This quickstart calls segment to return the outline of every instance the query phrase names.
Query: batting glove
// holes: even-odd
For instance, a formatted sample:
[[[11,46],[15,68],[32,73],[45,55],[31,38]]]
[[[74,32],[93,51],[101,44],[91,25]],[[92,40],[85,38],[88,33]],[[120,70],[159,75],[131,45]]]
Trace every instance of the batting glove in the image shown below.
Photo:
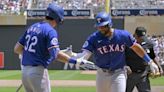
[[[77,65],[81,68],[85,70],[93,70],[97,69],[96,65],[92,62],[81,58],[79,59],[77,59]]]
[[[150,77],[153,79],[161,76],[160,72],[155,73],[157,74],[150,73],[149,76]]]
[[[77,54],[78,53],[74,53],[72,50],[72,45],[71,45],[65,49],[61,50],[61,51],[71,57],[75,57]]]
[[[152,60],[148,63],[150,67],[150,69],[153,75],[157,75],[155,74],[159,73],[159,69],[157,65],[152,61],[154,60]]]

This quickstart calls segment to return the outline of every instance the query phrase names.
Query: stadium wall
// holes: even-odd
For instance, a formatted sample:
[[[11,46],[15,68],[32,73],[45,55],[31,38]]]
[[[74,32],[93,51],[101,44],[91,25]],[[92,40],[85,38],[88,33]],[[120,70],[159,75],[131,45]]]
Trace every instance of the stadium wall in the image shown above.
[[[124,20],[125,20],[124,23],[124,25],[125,29],[126,29],[132,33],[134,33],[136,27],[138,26],[142,26],[146,28],[148,33],[148,35],[164,35],[164,30],[163,32],[164,26],[163,27],[164,23],[164,16],[126,16]]]
[[[73,51],[77,52],[81,51],[81,49],[82,45],[88,36],[95,31],[94,25],[95,21],[92,19],[66,19],[64,22],[64,24],[58,27],[57,28],[59,35],[60,48],[63,49],[64,49],[70,45],[74,46],[73,47]],[[15,44],[19,38],[24,32],[26,28],[30,26],[32,24],[41,20],[33,19],[29,19],[28,21],[27,19],[27,24],[26,26],[22,25],[1,25],[0,28],[0,37],[1,37],[0,41],[1,43],[0,48],[0,52],[4,52],[4,68],[1,69],[20,69],[20,63],[17,55],[15,53],[14,55],[13,49]],[[113,26],[118,28],[123,29],[124,24],[123,19],[113,19]],[[58,62],[53,62],[53,63],[49,65],[49,69],[63,69],[64,65],[64,64],[57,61]]]
[[[26,25],[26,17],[22,15],[1,15],[0,18],[0,22],[1,20],[0,25]]]

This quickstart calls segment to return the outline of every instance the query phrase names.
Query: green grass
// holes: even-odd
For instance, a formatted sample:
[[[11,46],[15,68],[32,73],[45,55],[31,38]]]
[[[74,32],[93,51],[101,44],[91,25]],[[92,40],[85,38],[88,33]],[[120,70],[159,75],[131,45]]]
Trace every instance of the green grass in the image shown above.
[[[49,73],[50,79],[53,80],[95,80],[96,76],[95,75],[85,74],[81,74],[81,71],[75,70],[77,71],[72,70],[62,71],[64,70],[53,71],[55,70],[50,70]]]
[[[96,91],[95,87],[52,87],[51,90],[53,92],[96,92]],[[17,88],[13,87],[0,87],[0,92],[15,92]],[[24,92],[23,88],[21,88],[19,92]]]
[[[156,86],[164,86],[164,77],[157,77],[159,78],[152,79],[150,78],[151,85]]]
[[[16,88],[12,87],[0,87],[0,92],[16,92]],[[22,92],[24,91],[19,91]]]
[[[96,76],[92,74],[81,74],[81,71],[77,70],[49,70],[49,75],[51,80],[95,80]],[[17,79],[17,80],[21,79],[21,71],[19,70],[0,70],[0,80],[13,80]],[[151,85],[159,85],[164,86],[164,77],[158,77],[160,78],[152,79],[150,77]]]
[[[81,71],[75,70],[77,71],[71,70],[66,70],[68,71],[60,70],[49,70],[49,74],[50,80],[95,80],[95,75],[85,74],[81,74]],[[21,71],[19,70],[0,70],[0,76],[1,74],[0,79],[1,80],[7,80],[5,79],[10,80],[17,79],[17,80],[21,79]]]
[[[49,75],[51,80],[95,80],[95,78],[96,76],[92,74],[91,75],[89,74],[81,74],[81,71],[77,70],[65,70],[67,71],[61,70],[49,70]],[[95,87],[52,87],[52,92],[96,92],[96,91]],[[21,79],[21,71],[19,70],[0,70],[0,80],[12,80],[19,79],[17,80]],[[158,77],[160,78],[152,79],[150,78],[151,84],[152,86],[156,85],[154,86],[164,86],[164,77]],[[0,92],[15,92],[17,88],[15,87],[0,87]],[[24,92],[23,88],[20,88],[22,89],[18,92]],[[163,90],[162,92],[164,92]]]
[[[1,74],[0,79],[0,80],[4,80],[2,79],[7,80],[5,79],[10,80],[17,79],[21,79],[21,71],[19,70],[0,70],[0,76]]]

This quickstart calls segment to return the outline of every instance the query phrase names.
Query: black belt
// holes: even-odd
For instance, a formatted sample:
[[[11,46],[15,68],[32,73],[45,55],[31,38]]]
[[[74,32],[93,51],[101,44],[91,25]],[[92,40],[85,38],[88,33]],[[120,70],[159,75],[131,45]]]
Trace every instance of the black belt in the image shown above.
[[[45,68],[47,68],[47,66],[39,65],[22,65],[25,66],[30,66],[34,67],[43,66]]]
[[[101,69],[103,72],[112,73],[122,70],[124,70],[122,68],[114,69],[116,70],[108,69],[101,68]]]
[[[132,72],[137,73],[141,73],[145,71],[143,70],[132,70]]]
[[[30,65],[35,67],[36,66],[40,66],[38,65]]]
[[[33,66],[36,67],[41,65],[22,65],[25,66]]]

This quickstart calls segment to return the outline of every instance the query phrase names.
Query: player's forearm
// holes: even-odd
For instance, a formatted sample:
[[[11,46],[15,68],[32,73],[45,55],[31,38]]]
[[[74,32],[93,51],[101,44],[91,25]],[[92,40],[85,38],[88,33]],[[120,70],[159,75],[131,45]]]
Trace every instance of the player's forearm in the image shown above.
[[[131,48],[138,56],[143,57],[146,53],[144,50],[139,44],[135,43]]]
[[[23,50],[23,47],[20,43],[16,43],[16,44],[14,48],[14,53],[18,54],[22,54]]]
[[[91,52],[87,50],[83,50],[83,52],[79,53],[75,53],[77,54],[75,58],[82,58],[87,60],[91,57],[92,53]]]
[[[58,60],[64,63],[68,62],[70,58],[71,57],[66,54],[60,51],[59,52],[57,56],[57,60]]]
[[[135,43],[131,48],[136,54],[145,60],[145,62],[149,62],[153,60],[149,57],[149,56],[145,51],[139,44]]]
[[[79,53],[79,57],[73,56],[75,57],[70,57],[70,56],[61,51],[60,50],[57,57],[57,61],[58,60],[65,63],[66,62],[68,62],[74,64],[79,64],[90,63],[92,63],[86,60],[90,57],[91,54],[87,52],[83,51],[82,53]]]

